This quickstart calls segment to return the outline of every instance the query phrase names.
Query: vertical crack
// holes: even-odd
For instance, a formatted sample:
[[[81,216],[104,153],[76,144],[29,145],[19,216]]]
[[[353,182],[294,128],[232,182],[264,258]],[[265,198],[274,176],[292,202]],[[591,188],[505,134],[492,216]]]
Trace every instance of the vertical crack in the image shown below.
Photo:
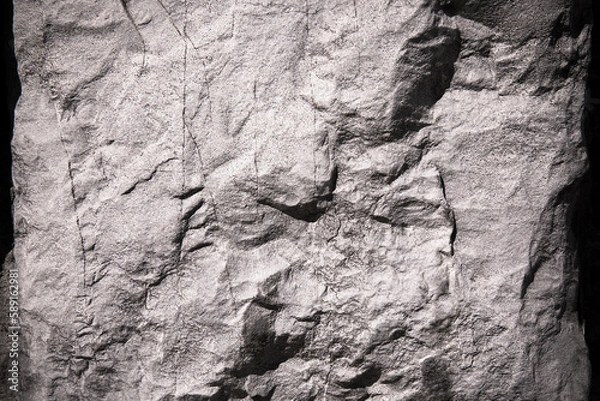
[[[201,56],[198,50],[199,48],[189,36],[187,30],[189,19],[189,3],[185,0],[184,5],[185,14],[184,19],[183,28],[180,30],[165,4],[162,0],[155,0],[165,14],[170,24],[175,30],[184,43],[183,92],[182,122],[183,126],[182,153],[182,164],[187,144],[188,135],[195,148],[200,163],[202,179],[206,183],[207,176],[205,166],[198,141],[195,137],[188,121],[187,108],[187,77],[189,49],[190,44],[196,55]],[[206,63],[206,57],[202,57],[202,65],[204,77],[203,79],[207,90],[208,108],[208,121],[212,122],[212,102],[210,85]],[[216,222],[219,222],[217,207],[213,194],[208,186],[205,186],[212,203],[213,212]],[[198,113],[200,105],[197,110],[188,119],[194,121]],[[124,6],[126,0],[120,0]],[[183,167],[183,174],[186,174],[185,167]],[[128,10],[126,9],[128,16],[131,17]],[[184,180],[182,185],[186,185]]]
[[[208,108],[208,121],[212,123],[212,104],[211,93],[210,82],[208,78],[208,73],[206,65],[206,59],[203,59],[202,62],[203,72],[204,76],[203,80],[206,87],[207,92]]]
[[[229,261],[225,262],[224,270],[226,278],[228,291],[231,298],[233,304],[234,310],[238,310],[238,302],[236,299],[233,289],[233,284],[231,272],[229,265]]]
[[[182,81],[182,105],[181,116],[182,132],[180,156],[181,168],[181,193],[185,193],[186,185],[186,150],[187,126],[186,121],[187,99],[187,68],[188,44],[186,40],[184,40]],[[181,262],[183,249],[183,241],[186,235],[188,228],[188,219],[183,217],[183,205],[184,199],[182,198],[179,202],[179,213],[181,225],[178,241],[178,266]],[[184,2],[184,14],[183,33],[185,34],[187,26],[188,12],[188,4],[186,0]],[[162,5],[162,1],[158,3]],[[175,26],[173,22],[171,23]]]
[[[188,14],[188,7],[187,3],[184,4],[185,12],[185,17],[184,26],[182,30],[179,29],[176,24],[175,21],[169,12],[162,0],[156,0],[156,1],[164,12],[166,14],[167,18],[172,26],[178,34],[184,41],[188,41],[197,52],[198,47],[187,34]]]
[[[353,10],[355,26],[355,31],[358,36],[359,26],[359,19],[357,5],[356,0],[353,0]],[[361,72],[361,55],[360,42],[357,46],[355,43],[355,45],[357,49],[357,76],[360,76]]]
[[[146,52],[147,52],[146,48],[146,44],[145,40],[140,31],[138,26],[133,17],[127,5],[127,0],[119,0],[128,20],[130,21],[141,41],[143,54],[142,55],[142,64],[138,75],[141,76],[144,71],[145,67]]]
[[[219,224],[219,220],[216,201],[214,196],[211,190],[207,184],[207,177],[205,165],[201,151],[201,149],[196,138],[192,133],[189,124],[185,121],[186,127],[186,131],[196,150],[196,152],[200,165],[202,181],[205,183],[205,187],[212,204],[214,218],[218,225]]]
[[[156,0],[156,1],[165,13],[170,23],[174,28],[176,30],[180,37],[184,37],[187,21],[187,2],[184,2],[185,16],[186,21],[184,21],[183,34],[176,25],[175,22],[172,17],[168,10],[164,4],[161,0]]]
[[[61,119],[61,114],[57,105],[55,105],[58,128],[58,134],[67,162],[67,170],[70,182],[70,191],[75,219],[76,223],[77,233],[80,245],[83,265],[83,288],[86,288],[87,261],[85,245],[80,218],[77,206],[77,199],[75,191],[75,185],[72,162],[72,158],[69,152],[62,134]]]
[[[334,359],[331,351],[331,347],[334,342],[334,338],[333,334],[329,328],[329,342],[327,347],[328,369],[325,377],[325,381],[323,391],[323,396],[322,400],[327,401],[328,391],[329,391],[329,387],[331,380],[331,376],[333,368],[333,361]],[[331,309],[328,313],[327,326],[330,326],[332,321],[332,314]]]
[[[255,176],[256,184],[255,182],[256,188],[255,200],[258,200],[260,195],[260,183],[259,179],[258,158],[258,134],[256,130],[254,130],[253,135],[253,164]],[[257,102],[257,84],[256,79],[253,84],[253,100],[255,106]],[[255,209],[257,216],[259,215],[258,206],[258,202],[256,202],[256,209]]]
[[[313,161],[313,183],[316,193],[318,193],[317,176],[317,150],[316,148],[319,142],[317,132],[317,118],[315,102],[314,87],[312,80],[312,62],[310,62],[311,66],[308,77],[310,86],[311,102],[311,106],[313,114],[313,119],[312,123],[313,127],[312,161]],[[310,35],[310,29],[309,25],[310,23],[309,16],[310,12],[308,0],[305,0],[305,16],[306,22],[305,43],[304,47],[305,51],[305,55],[310,61],[310,56],[307,51]]]
[[[235,12],[237,8],[238,2],[238,0],[235,0],[234,3],[232,13],[231,32],[231,38],[234,38],[235,36],[236,17],[236,13]]]
[[[181,113],[182,123],[182,146],[181,151],[182,173],[182,194],[185,189],[186,183],[186,171],[185,160],[187,129],[186,119],[187,101],[187,73],[188,43],[184,39],[184,46],[182,80],[182,109]],[[184,19],[183,32],[186,33],[188,20],[188,1],[184,0]]]
[[[208,113],[207,118],[209,123],[212,123],[212,104],[210,83],[208,77],[208,71],[206,65],[206,60],[202,58],[203,76],[204,83],[207,91],[208,109]],[[206,167],[201,153],[201,149],[196,138],[194,136],[190,130],[189,134],[195,146],[201,167],[202,171],[203,180],[206,184],[207,178]],[[206,185],[207,191],[212,203],[213,213],[216,222],[219,224],[219,219],[218,215],[217,206],[214,196],[208,185]]]
[[[455,250],[455,242],[457,234],[457,230],[455,214],[447,199],[446,192],[445,182],[441,173],[438,172],[438,177],[440,185],[442,192],[443,200],[447,209],[447,216],[449,220],[452,225],[452,230],[449,238],[449,242],[450,252],[449,256],[454,256]]]

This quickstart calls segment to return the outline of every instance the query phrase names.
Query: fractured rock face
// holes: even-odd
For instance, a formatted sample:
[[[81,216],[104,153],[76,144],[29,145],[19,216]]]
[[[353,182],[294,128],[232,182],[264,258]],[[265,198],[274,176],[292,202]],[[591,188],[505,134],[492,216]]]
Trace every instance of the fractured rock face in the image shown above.
[[[115,2],[73,1],[32,3],[20,0],[15,5],[16,51],[23,91],[17,110],[13,145],[15,193],[15,263],[20,273],[25,354],[22,392],[27,400],[433,400],[585,400],[588,386],[587,354],[576,310],[577,275],[570,221],[586,162],[580,127],[590,27],[575,25],[577,6],[549,0],[518,3],[503,1],[247,1],[193,2],[128,0]]]

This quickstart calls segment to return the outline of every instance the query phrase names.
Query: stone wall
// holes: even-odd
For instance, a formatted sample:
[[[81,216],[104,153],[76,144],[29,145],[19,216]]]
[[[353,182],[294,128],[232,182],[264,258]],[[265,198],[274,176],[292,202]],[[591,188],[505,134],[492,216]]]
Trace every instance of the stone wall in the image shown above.
[[[19,270],[22,355],[21,400],[142,400],[146,401],[307,400],[440,401],[587,400],[590,364],[577,309],[578,265],[573,224],[587,161],[581,128],[591,30],[582,17],[586,5],[561,1],[279,0],[179,1],[171,0],[15,1],[14,32],[22,94],[17,107],[13,147],[15,265]]]

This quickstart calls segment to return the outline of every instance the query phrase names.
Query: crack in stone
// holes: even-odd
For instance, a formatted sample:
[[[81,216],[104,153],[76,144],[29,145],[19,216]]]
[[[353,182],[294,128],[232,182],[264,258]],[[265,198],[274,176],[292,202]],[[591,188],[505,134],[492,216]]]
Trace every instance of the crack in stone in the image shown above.
[[[170,23],[176,31],[181,38],[185,41],[189,41],[194,49],[198,51],[198,48],[189,36],[187,35],[186,28],[187,20],[184,24],[183,32],[178,28],[175,22],[162,0],[155,0],[160,6],[166,15]],[[188,19],[187,12],[188,3],[184,2],[185,13],[185,18]]]
[[[258,199],[260,199],[260,182],[259,178],[258,157],[258,135],[257,130],[254,130],[253,135],[253,164],[255,176],[256,193],[255,196],[256,203],[255,212],[257,216],[259,216],[258,205]],[[253,108],[257,101],[257,83],[254,79],[253,86],[253,97],[254,103]]]
[[[452,231],[449,240],[450,252],[449,256],[454,256],[455,250],[455,242],[457,234],[457,227],[456,222],[455,213],[453,209],[450,205],[447,198],[446,193],[446,189],[445,182],[441,173],[438,171],[438,176],[440,185],[442,192],[444,202],[448,209],[449,218],[451,222],[452,226]]]
[[[142,64],[138,73],[138,76],[141,76],[143,73],[145,68],[146,52],[147,52],[146,47],[146,43],[144,38],[127,5],[127,0],[119,0],[119,4],[120,3],[128,19],[131,23],[138,35],[142,43],[142,48],[143,52],[142,59]]]
[[[176,160],[176,158],[175,157],[171,157],[167,159],[158,164],[148,175],[139,179],[134,183],[122,192],[121,193],[122,196],[125,195],[132,193],[140,183],[151,181],[153,179],[160,168],[161,167],[171,161]]]
[[[181,150],[181,167],[182,171],[181,180],[181,192],[184,193],[186,186],[186,150],[187,126],[186,121],[187,99],[187,69],[188,45],[186,40],[184,40],[183,62],[182,81],[182,102],[181,119],[182,127]],[[183,204],[184,200],[180,198],[179,207],[179,216],[183,223],[182,231],[179,236],[180,240],[178,242],[178,266],[181,262],[183,257],[182,253],[183,243],[188,227],[188,222],[189,216],[183,212]],[[188,13],[188,1],[184,0],[184,19],[183,32],[186,33]],[[164,6],[161,0],[156,0],[163,8],[169,17],[169,19],[181,37],[181,33],[174,24]]]
[[[74,211],[78,237],[80,245],[83,265],[83,288],[87,287],[86,279],[87,267],[87,259],[85,246],[79,212],[77,206],[77,200],[75,192],[75,184],[72,163],[72,158],[67,148],[65,141],[63,137],[60,119],[60,113],[57,105],[55,103],[55,108],[57,117],[58,131],[58,135],[64,152],[67,159],[67,168],[70,184],[70,194],[72,199],[73,211]]]

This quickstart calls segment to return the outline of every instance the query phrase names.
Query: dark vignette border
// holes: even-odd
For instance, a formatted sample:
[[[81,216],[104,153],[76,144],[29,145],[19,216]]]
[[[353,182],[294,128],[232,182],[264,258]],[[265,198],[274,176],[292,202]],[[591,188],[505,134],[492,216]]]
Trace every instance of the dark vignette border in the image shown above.
[[[600,401],[600,25],[600,1],[593,0],[591,4],[592,35],[591,44],[591,54],[586,87],[586,105],[582,121],[582,130],[589,161],[589,170],[581,186],[580,201],[576,208],[575,230],[577,235],[579,268],[579,315],[585,330],[585,338],[588,348],[592,374],[589,401]]]
[[[14,235],[12,213],[12,158],[11,145],[14,123],[14,112],[16,104],[21,92],[21,87],[17,71],[17,63],[15,58],[13,34],[13,4],[11,0],[0,1],[0,53],[1,57],[0,70],[0,326],[0,395],[0,399],[9,399],[7,380],[8,376],[7,327],[7,312],[8,292],[5,270],[7,265],[3,263],[13,247]]]
[[[589,351],[589,356],[592,369],[591,385],[589,401],[600,401],[600,1],[591,0],[591,18],[594,23],[592,35],[591,58],[588,71],[587,88],[587,103],[582,122],[582,129],[588,154],[590,169],[581,187],[581,196],[576,209],[576,227],[580,273],[579,302],[580,317],[585,328],[585,338]],[[0,1],[1,12],[0,35],[0,53],[2,57],[0,72],[0,149],[0,279],[2,276],[2,262],[13,246],[14,235],[12,217],[12,165],[11,144],[14,122],[14,110],[21,91],[14,52],[13,33],[13,5],[11,0]],[[6,377],[5,358],[0,357],[0,386],[5,387]],[[0,296],[0,305],[4,305],[5,291]],[[6,334],[2,327],[0,335]],[[0,391],[0,399],[3,393],[3,387]],[[0,324],[5,320],[0,316]],[[5,349],[0,346],[0,353]],[[1,284],[0,290],[5,290]],[[579,3],[588,3],[584,0]]]

